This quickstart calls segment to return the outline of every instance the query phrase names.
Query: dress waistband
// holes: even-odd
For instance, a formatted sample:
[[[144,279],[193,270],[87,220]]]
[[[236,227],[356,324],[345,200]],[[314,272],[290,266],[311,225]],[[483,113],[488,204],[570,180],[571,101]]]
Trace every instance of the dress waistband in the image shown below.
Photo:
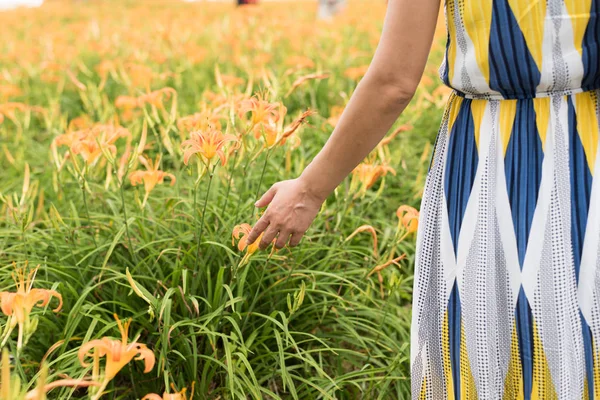
[[[475,94],[462,92],[456,89],[452,88],[457,95],[466,99],[481,100],[518,100],[539,98],[554,97],[567,96],[580,93],[600,90],[600,86],[593,86],[591,87],[582,87],[578,88],[544,92],[538,92],[533,95],[527,94],[510,96],[506,97],[498,93],[479,93]]]

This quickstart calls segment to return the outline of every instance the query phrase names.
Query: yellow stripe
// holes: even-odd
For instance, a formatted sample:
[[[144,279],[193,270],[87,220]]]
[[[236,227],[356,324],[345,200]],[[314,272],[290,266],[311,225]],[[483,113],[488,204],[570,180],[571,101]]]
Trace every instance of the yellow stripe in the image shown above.
[[[596,348],[596,344],[594,339],[592,339],[592,349],[594,356],[593,372],[594,378],[594,398],[597,399],[600,394],[600,354]]]
[[[445,379],[446,385],[447,400],[454,400],[454,389],[452,373],[451,364],[450,351],[450,347],[449,345],[450,341],[449,337],[448,316],[448,312],[446,311],[442,328],[442,359]]]
[[[473,376],[471,371],[469,358],[466,346],[466,337],[464,331],[464,327],[461,323],[461,332],[460,355],[460,379],[461,399],[476,400],[478,399],[477,392]]]
[[[506,100],[500,102],[500,108],[499,117],[500,131],[503,147],[503,154],[506,154],[507,147],[510,141],[511,136],[516,114],[517,100]]]
[[[551,104],[549,96],[544,98],[536,98],[533,100],[534,104],[534,108],[536,115],[536,123],[541,142],[544,149],[545,143],[548,128],[550,121],[550,108]]]
[[[455,96],[455,98],[452,102],[450,106],[448,118],[448,135],[450,135],[454,124],[456,121],[461,108],[463,102],[463,98],[459,96]]]
[[[516,326],[515,322],[513,326],[511,344],[511,356],[505,381],[503,400],[524,400],[524,387],[522,370]]]
[[[583,400],[588,400],[590,399],[589,395],[588,384],[588,380],[586,375],[584,378],[584,395]]]
[[[541,72],[542,66],[543,52],[542,48],[543,44],[544,28],[546,13],[546,0],[531,0],[527,1],[519,0],[508,0],[510,7],[523,34],[529,50]],[[581,0],[571,0],[576,2]]]
[[[582,48],[583,40],[589,21],[591,14],[592,0],[564,0],[568,12],[570,16],[570,20],[573,26],[574,42],[575,47],[582,57]]]
[[[532,389],[531,400],[559,400],[553,384],[551,375],[544,352],[543,346],[535,321],[532,321],[534,347],[533,362],[533,385]]]
[[[470,0],[464,2],[463,6],[466,17],[463,20],[465,28],[473,44],[476,59],[481,73],[489,84],[489,55],[490,37],[492,18],[492,0],[478,0],[476,1]]]
[[[425,376],[423,379],[421,390],[421,392],[419,396],[419,400],[427,400],[427,391],[426,393],[427,380]]]
[[[454,2],[458,0],[448,0],[447,5],[446,11],[447,17],[447,22],[449,34],[450,41],[448,49],[447,59],[448,73],[448,79],[450,83],[453,81],[454,72],[454,68],[456,60],[457,45],[456,26],[456,22],[454,18],[454,11],[456,6],[458,6]]]
[[[585,92],[575,95],[573,99],[575,107],[577,123],[577,129],[587,160],[590,171],[593,175],[597,153],[599,131],[598,122],[598,118],[596,113],[597,107],[597,96],[595,92]]]

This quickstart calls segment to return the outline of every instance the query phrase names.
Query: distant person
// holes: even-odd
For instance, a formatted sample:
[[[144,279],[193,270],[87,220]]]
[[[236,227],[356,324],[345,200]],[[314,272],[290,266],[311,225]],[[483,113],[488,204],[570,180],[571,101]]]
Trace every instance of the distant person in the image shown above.
[[[600,0],[444,0],[448,30],[445,60],[440,69],[442,82],[452,89],[428,168],[417,234],[413,291],[388,295],[392,302],[412,295],[411,383],[413,400],[563,400],[600,399]],[[423,74],[438,19],[440,0],[390,0],[380,41],[367,73],[357,86],[327,143],[298,178],[275,183],[255,205],[268,207],[247,238],[248,245],[258,240],[263,250],[275,239],[277,248],[297,245],[335,188],[373,151],[414,96]],[[401,181],[381,206],[390,209],[402,200],[393,196],[414,191],[414,183]],[[420,152],[419,142],[406,140],[404,152]],[[414,164],[405,178],[419,175],[419,166]],[[418,134],[430,135],[425,124]]]
[[[258,4],[258,0],[237,0],[237,4],[238,6],[245,5],[254,4]]]
[[[345,0],[319,0],[318,19],[330,19],[343,10],[345,6],[346,2]]]

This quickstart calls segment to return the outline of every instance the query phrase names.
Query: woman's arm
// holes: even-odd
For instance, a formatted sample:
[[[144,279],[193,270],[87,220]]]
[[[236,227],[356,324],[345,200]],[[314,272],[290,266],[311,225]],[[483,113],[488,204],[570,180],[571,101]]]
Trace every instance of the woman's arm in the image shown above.
[[[289,241],[291,246],[297,245],[317,214],[322,204],[328,196],[359,163],[376,147],[411,100],[423,73],[431,46],[440,7],[440,0],[390,0],[380,41],[369,69],[357,87],[331,136],[323,148],[297,179],[280,182],[272,186],[256,204],[257,207],[269,207],[251,231],[248,241],[252,243],[264,232],[259,247],[264,248],[278,236],[276,247],[281,248]]]

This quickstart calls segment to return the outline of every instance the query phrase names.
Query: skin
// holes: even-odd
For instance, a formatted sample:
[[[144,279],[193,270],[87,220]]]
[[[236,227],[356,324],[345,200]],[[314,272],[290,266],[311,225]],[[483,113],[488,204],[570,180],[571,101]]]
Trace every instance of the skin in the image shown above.
[[[256,207],[268,207],[249,235],[248,242],[252,245],[264,231],[259,247],[263,250],[277,237],[276,247],[281,248],[288,244],[293,247],[298,245],[315,218],[325,200],[333,191],[378,144],[410,102],[421,79],[431,47],[440,6],[440,0],[390,0],[388,6],[381,38],[369,69],[357,87],[332,134],[323,148],[298,178],[276,183],[255,203]]]

